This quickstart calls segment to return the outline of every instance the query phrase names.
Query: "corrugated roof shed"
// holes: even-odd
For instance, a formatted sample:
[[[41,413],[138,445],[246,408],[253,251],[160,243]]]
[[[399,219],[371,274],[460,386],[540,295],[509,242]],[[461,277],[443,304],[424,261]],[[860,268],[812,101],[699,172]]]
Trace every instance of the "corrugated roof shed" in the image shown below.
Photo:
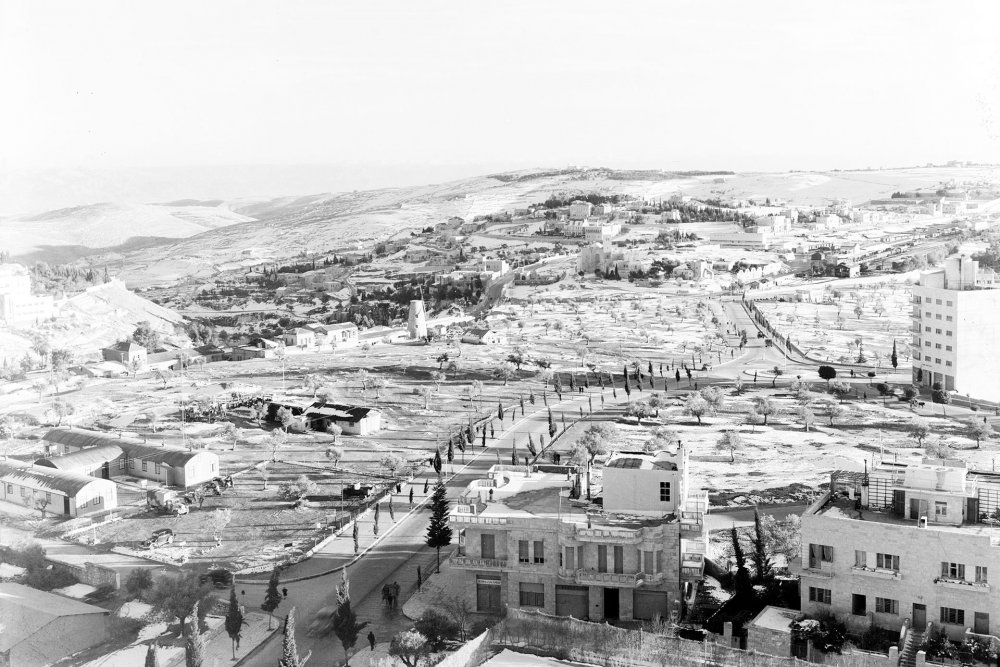
[[[131,458],[163,463],[173,467],[183,467],[192,459],[204,451],[191,451],[177,447],[148,445],[138,440],[130,438],[118,438],[104,433],[79,429],[57,428],[45,433],[44,440],[61,444],[67,444],[74,447],[83,448],[103,446],[117,446]]]
[[[49,467],[67,471],[91,470],[103,464],[114,460],[122,456],[123,452],[122,448],[117,445],[103,445],[84,449],[64,455],[34,460],[35,465]]]
[[[12,461],[0,462],[0,483],[9,483],[45,491],[54,491],[73,497],[88,485],[96,483],[114,486],[112,482],[77,473]]]
[[[21,584],[11,583],[0,583],[0,607],[4,620],[4,632],[0,633],[0,651],[7,651],[59,617],[95,614],[109,615],[107,610],[69,598],[39,590]],[[52,637],[52,641],[57,641],[58,637]]]

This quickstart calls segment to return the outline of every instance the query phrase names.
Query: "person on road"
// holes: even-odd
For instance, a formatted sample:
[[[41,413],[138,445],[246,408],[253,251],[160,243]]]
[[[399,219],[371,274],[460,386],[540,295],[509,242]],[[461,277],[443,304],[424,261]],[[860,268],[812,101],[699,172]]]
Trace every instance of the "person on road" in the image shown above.
[[[373,632],[369,631],[367,638],[370,644],[370,651],[374,651],[375,646],[376,642],[376,638]]]
[[[282,593],[284,598],[287,598],[288,596],[288,589],[286,588],[282,588]]]

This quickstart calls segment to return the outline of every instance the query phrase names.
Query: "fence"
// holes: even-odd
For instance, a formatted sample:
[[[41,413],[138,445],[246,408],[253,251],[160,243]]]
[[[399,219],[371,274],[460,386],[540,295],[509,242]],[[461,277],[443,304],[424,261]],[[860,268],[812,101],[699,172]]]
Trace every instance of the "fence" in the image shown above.
[[[116,570],[90,562],[86,562],[81,566],[64,562],[50,558],[46,558],[47,562],[51,564],[54,569],[67,572],[73,575],[82,583],[98,588],[102,586],[111,586],[116,589],[120,588],[120,575]]]
[[[558,617],[515,609],[508,609],[507,616],[494,630],[494,644],[508,647],[532,647],[543,653],[570,660],[613,667],[702,667],[707,665],[718,667],[803,667],[814,664],[791,657],[771,656],[712,643],[688,640],[661,634],[622,629],[610,625],[586,622],[569,617]],[[827,655],[824,664],[853,665],[859,667],[888,667],[888,656],[858,652],[842,655]]]

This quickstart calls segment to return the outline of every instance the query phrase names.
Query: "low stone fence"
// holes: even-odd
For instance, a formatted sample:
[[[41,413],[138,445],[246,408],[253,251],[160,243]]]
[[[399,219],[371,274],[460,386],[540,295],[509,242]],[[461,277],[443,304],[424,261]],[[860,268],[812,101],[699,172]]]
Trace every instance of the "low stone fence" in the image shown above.
[[[111,586],[117,589],[121,587],[120,575],[116,570],[90,562],[85,562],[83,566],[79,566],[52,559],[46,557],[46,561],[50,563],[54,569],[72,574],[82,583],[98,588],[102,586]]]

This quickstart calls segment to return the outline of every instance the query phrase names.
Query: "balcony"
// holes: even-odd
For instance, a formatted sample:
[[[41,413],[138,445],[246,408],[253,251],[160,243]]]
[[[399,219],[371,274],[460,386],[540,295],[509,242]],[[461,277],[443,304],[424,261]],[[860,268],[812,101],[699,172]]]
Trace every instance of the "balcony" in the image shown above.
[[[487,517],[470,514],[460,513],[453,513],[449,515],[449,523],[468,524],[491,525],[502,525],[507,523],[506,517]]]
[[[902,579],[900,571],[881,568],[871,568],[855,566],[851,568],[852,574],[882,579],[898,580]]]
[[[831,566],[828,564],[824,567],[803,566],[801,569],[801,575],[829,579],[833,577],[833,571]]]
[[[680,577],[681,581],[700,581],[704,575],[703,567],[699,566],[697,567],[690,566],[692,567],[685,566],[680,568]]]
[[[958,579],[938,577],[934,581],[935,585],[940,587],[963,591],[974,592],[989,593],[992,587],[987,583],[973,582],[962,579]]]
[[[501,570],[507,567],[507,559],[479,558],[464,556],[453,556],[450,562],[451,566],[460,569],[491,570]]]
[[[579,584],[588,585],[612,586],[634,588],[640,586],[648,575],[641,573],[626,574],[622,573],[600,572],[595,570],[583,569],[576,570],[574,580]]]
[[[604,544],[638,544],[642,539],[642,530],[595,528],[580,528],[575,531],[575,538],[582,542],[594,542]]]

